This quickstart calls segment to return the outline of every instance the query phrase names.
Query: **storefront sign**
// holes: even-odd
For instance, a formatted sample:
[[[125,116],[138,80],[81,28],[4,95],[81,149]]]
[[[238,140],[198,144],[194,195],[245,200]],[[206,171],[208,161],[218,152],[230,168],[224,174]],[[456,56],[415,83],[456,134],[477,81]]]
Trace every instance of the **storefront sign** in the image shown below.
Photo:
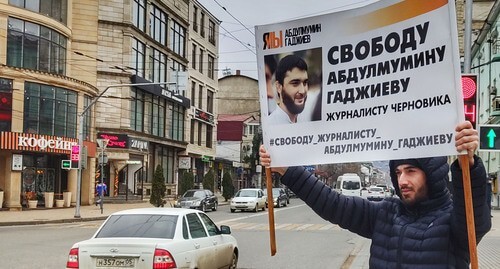
[[[120,148],[124,149],[128,148],[128,135],[122,134],[116,134],[102,133],[98,133],[97,138],[100,139],[109,139],[109,141],[107,145],[107,148]]]
[[[168,100],[174,101],[174,102],[179,104],[186,108],[190,107],[190,100],[187,98],[181,95],[173,93],[167,86],[157,85],[137,85],[135,87],[158,96],[160,96]],[[152,82],[136,75],[132,75],[131,79],[132,83],[136,84],[145,83],[152,83]],[[168,85],[173,88],[177,88],[173,85]],[[171,83],[174,84],[174,82]]]
[[[11,170],[14,171],[22,171],[23,155],[19,154],[13,154],[12,157],[12,165]]]
[[[149,145],[148,141],[146,141],[134,138],[130,138],[130,148],[132,149],[136,149],[142,151],[148,151]]]
[[[213,159],[212,156],[209,156],[203,155],[201,159],[203,163],[204,162],[209,162]]]
[[[193,108],[195,109],[195,113],[194,114],[196,119],[203,121],[212,125],[214,125],[214,116],[210,113],[203,111],[197,108]]]
[[[77,145],[77,139],[53,136],[33,134],[20,133],[8,132],[0,132],[0,149],[10,150],[39,151],[70,154],[72,145]]]

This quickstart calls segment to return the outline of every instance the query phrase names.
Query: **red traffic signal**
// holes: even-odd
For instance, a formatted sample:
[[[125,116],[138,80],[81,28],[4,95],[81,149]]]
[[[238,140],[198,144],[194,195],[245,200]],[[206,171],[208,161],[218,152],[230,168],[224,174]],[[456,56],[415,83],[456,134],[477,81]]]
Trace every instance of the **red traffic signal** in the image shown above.
[[[462,74],[461,78],[464,107],[465,119],[471,122],[474,128],[476,128],[477,116],[477,74]]]

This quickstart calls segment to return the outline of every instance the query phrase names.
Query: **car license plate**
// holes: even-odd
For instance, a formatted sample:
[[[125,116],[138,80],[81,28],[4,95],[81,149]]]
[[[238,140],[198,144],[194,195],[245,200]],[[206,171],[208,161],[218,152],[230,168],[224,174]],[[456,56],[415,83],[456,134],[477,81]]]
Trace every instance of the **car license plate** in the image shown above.
[[[135,259],[133,258],[97,258],[96,265],[98,267],[122,267],[126,268],[135,266]]]

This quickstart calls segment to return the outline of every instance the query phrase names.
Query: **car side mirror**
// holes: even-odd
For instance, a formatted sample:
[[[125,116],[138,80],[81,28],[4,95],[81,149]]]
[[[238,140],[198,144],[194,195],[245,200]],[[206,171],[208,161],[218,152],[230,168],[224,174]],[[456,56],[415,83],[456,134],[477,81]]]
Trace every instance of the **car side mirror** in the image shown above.
[[[221,225],[220,228],[220,233],[223,234],[231,234],[231,230],[229,226],[225,225]]]

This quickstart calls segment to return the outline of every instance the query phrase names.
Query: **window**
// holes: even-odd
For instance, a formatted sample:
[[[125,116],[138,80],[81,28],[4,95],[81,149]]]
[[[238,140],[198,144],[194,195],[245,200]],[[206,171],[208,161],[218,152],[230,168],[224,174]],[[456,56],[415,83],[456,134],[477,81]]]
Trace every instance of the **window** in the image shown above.
[[[198,17],[198,9],[195,5],[193,8],[193,22],[192,20],[193,30],[196,32],[198,32],[198,21],[197,23]]]
[[[146,22],[146,0],[134,0],[133,7],[133,15],[132,13],[133,19],[133,23],[137,28],[143,32],[145,32]]]
[[[184,141],[184,122],[185,112],[184,108],[180,105],[175,103],[172,103],[171,108],[172,113],[168,125],[170,128],[170,132],[169,134],[171,139],[178,141]]]
[[[165,135],[165,111],[166,101],[165,99],[158,96],[153,96],[152,99],[151,111],[151,115],[150,134],[157,136],[164,137]]]
[[[202,107],[203,91],[203,85],[199,85],[198,101],[198,108],[201,109],[202,109],[203,105]]]
[[[200,48],[199,61],[199,72],[202,73],[203,73],[203,55],[204,51]]]
[[[175,151],[173,148],[160,145],[156,144],[154,147],[154,169],[158,166],[162,167],[163,175],[165,179],[165,183],[174,183],[174,157]]]
[[[196,93],[195,94],[196,90],[196,82],[193,81],[191,84],[192,84],[191,90],[191,94],[190,98],[191,100],[191,104],[194,105],[194,103],[193,103],[195,99]]]
[[[154,82],[166,82],[167,59],[166,55],[162,53],[158,50],[152,46],[150,54],[150,70],[149,79]],[[166,85],[160,85],[160,87],[164,88],[168,86]]]
[[[170,37],[170,46],[169,46],[174,52],[183,57],[185,57],[185,47],[186,29],[179,24],[178,22],[174,21],[173,20],[172,25]]]
[[[166,33],[167,25],[166,27],[167,16],[165,12],[164,12],[155,5],[152,5],[150,16],[150,36],[156,41],[162,44],[162,45],[166,45]]]
[[[244,127],[244,135],[247,136],[255,135],[259,133],[259,130],[260,126],[256,124],[245,124]]]
[[[191,54],[192,58],[191,56],[192,60],[192,68],[195,69],[196,69],[196,54],[197,48],[196,44],[192,44],[192,56]]]
[[[206,147],[208,148],[212,148],[212,143],[213,131],[213,127],[210,125],[206,125]]]
[[[192,238],[198,238],[207,237],[207,235],[203,225],[196,213],[192,213],[186,215],[188,221],[188,225],[190,233]]]
[[[200,147],[202,144],[202,136],[203,124],[200,122],[198,122],[198,140],[197,142],[199,143],[197,143]]]
[[[215,58],[213,56],[209,55],[208,56],[207,76],[212,79],[214,79],[215,62]]]
[[[214,45],[215,45],[216,41],[215,43],[215,22],[211,20],[209,20],[209,31],[208,38],[210,43]]]
[[[186,71],[186,66],[185,66],[178,62],[174,60],[170,61],[172,62],[171,69],[175,71]]]
[[[201,14],[200,23],[200,35],[203,37],[205,37],[205,13],[202,12]]]
[[[84,139],[86,140],[90,140],[90,138],[91,132],[90,134],[91,126],[91,120],[92,112],[92,108],[93,107],[89,108],[84,116],[84,122],[83,131]],[[92,100],[90,96],[85,95],[84,98],[84,108],[86,108],[91,104]]]
[[[209,90],[207,92],[207,104],[206,111],[212,113],[213,115],[213,104],[214,96],[214,92],[213,92]]]
[[[196,121],[193,119],[191,120],[190,137],[190,142],[191,144],[195,144],[195,128],[196,124],[195,126]]]
[[[0,78],[0,131],[4,131],[11,132],[12,110],[12,99],[13,81],[9,79]]]
[[[136,131],[143,132],[144,113],[145,97],[145,93],[140,90],[133,88],[131,94],[131,129]]]
[[[119,215],[111,216],[109,221],[102,227],[96,237],[99,238],[135,237],[136,238],[151,238],[174,239],[178,216],[172,215],[160,215],[138,214],[136,215]]]
[[[132,43],[132,50],[131,65],[135,70],[135,74],[141,77],[145,77],[145,44],[141,42],[137,39],[133,38]]]
[[[8,18],[8,25],[7,52],[7,65],[11,66],[31,69],[58,74],[65,74],[66,56],[66,51],[67,39],[61,34],[46,27],[36,24],[13,18]]]
[[[209,236],[213,236],[219,234],[219,231],[217,227],[209,217],[204,214],[200,213],[200,217],[207,228],[209,235]]]
[[[146,132],[149,134],[161,137],[165,137],[177,141],[184,141],[184,123],[185,111],[183,106],[174,102],[172,102],[160,96],[153,95],[136,88],[134,88],[131,93],[132,102],[131,107],[131,129],[140,132]]]
[[[24,133],[35,133],[47,135],[63,136],[67,137],[76,138],[77,116],[77,93],[69,90],[48,85],[39,84],[26,81],[25,86],[24,115]]]
[[[9,4],[12,5],[30,10],[31,11],[39,13],[46,16],[54,19],[62,23],[67,24],[67,0],[9,0]]]

